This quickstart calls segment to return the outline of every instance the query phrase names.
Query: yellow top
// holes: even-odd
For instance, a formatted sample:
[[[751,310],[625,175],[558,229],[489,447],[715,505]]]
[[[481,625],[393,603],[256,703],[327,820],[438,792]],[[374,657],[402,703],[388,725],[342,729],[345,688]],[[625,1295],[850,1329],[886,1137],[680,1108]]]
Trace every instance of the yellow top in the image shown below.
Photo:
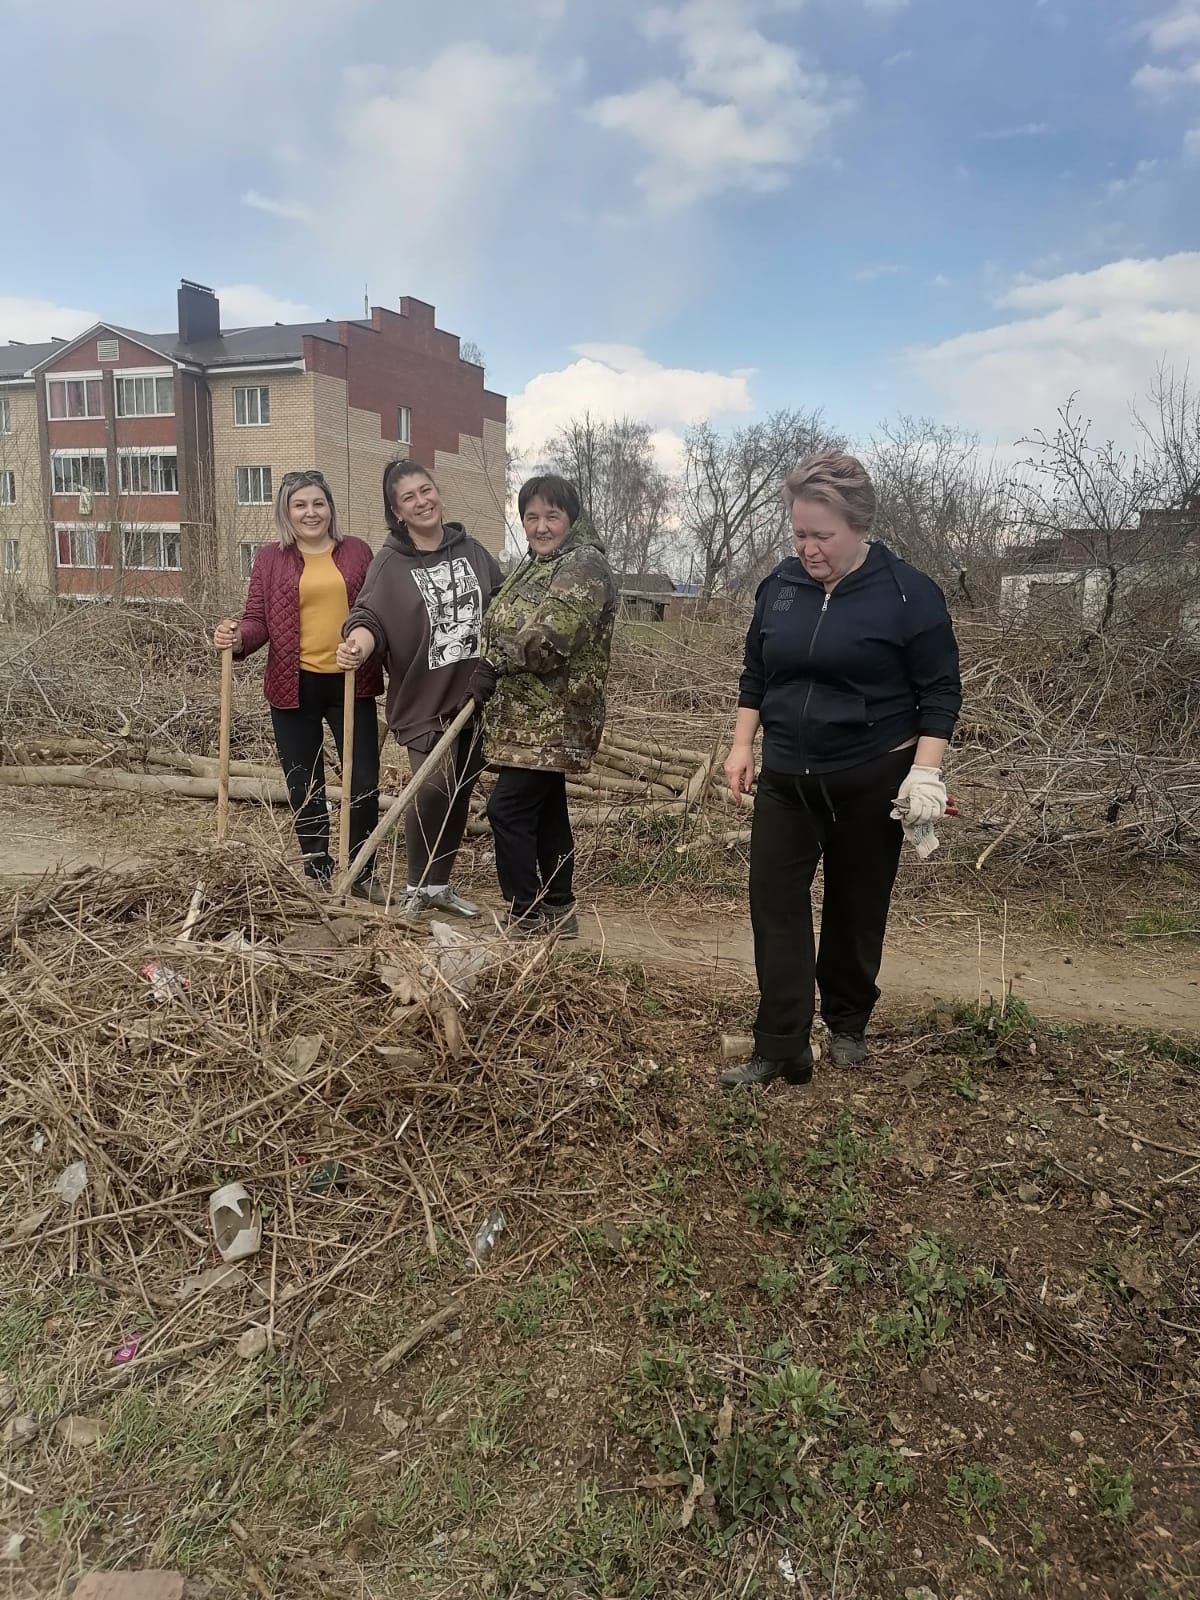
[[[344,579],[334,562],[332,550],[316,554],[301,551],[304,566],[299,585],[300,670],[321,673],[335,673],[339,671],[336,660],[336,650],[341,638],[341,628],[349,613],[348,598]]]

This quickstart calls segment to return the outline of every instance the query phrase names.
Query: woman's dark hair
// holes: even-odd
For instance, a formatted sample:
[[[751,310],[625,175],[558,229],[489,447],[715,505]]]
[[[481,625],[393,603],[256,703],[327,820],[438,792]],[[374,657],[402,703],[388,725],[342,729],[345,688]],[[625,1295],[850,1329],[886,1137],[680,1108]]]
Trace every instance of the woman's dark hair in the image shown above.
[[[384,470],[382,487],[385,519],[388,526],[393,532],[399,532],[404,526],[403,520],[397,516],[393,508],[392,499],[395,486],[405,478],[419,476],[424,478],[438,487],[432,473],[420,463],[409,458],[390,461]]]
[[[521,487],[518,497],[519,516],[523,519],[529,502],[536,497],[540,497],[551,507],[565,512],[572,525],[578,520],[581,512],[580,496],[575,486],[563,477],[552,473],[528,479]]]

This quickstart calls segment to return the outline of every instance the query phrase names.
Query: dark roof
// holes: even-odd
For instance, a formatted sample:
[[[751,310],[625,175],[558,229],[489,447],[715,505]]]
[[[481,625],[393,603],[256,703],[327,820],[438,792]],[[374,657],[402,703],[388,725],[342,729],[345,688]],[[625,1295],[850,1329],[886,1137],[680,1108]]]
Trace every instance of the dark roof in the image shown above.
[[[647,596],[662,595],[669,596],[674,593],[675,586],[672,579],[664,574],[633,572],[620,575],[619,586],[621,592]]]
[[[299,324],[281,324],[223,330],[219,338],[185,343],[179,340],[177,333],[155,334],[106,322],[95,325],[142,345],[168,360],[217,369],[226,366],[301,359],[303,352],[303,339],[308,336],[339,343],[338,322],[327,321]],[[0,346],[0,377],[21,373],[49,359],[73,340],[34,346]],[[14,374],[6,374],[3,363],[11,351],[14,364]],[[355,319],[360,326],[371,327],[371,322]],[[94,328],[77,337],[82,339],[94,332]]]
[[[29,344],[0,344],[0,379],[20,377],[36,365],[52,356],[56,350],[64,346],[69,341],[53,340],[47,343]]]
[[[174,358],[206,367],[298,359],[303,355],[303,341],[306,336],[324,339],[334,343],[340,343],[337,321],[326,321],[300,324],[279,324],[237,329],[224,329],[218,339],[181,343],[176,335],[140,336],[131,331],[130,338],[143,337],[156,348],[169,351]],[[369,321],[355,319],[360,326],[373,326]]]

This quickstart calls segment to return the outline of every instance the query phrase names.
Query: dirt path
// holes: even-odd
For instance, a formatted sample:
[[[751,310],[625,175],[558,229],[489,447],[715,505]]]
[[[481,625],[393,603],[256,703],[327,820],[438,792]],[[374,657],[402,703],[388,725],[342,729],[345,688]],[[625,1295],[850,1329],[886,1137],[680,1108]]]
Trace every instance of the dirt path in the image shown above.
[[[1161,956],[1140,950],[1058,948],[1017,943],[1009,939],[1004,975],[1035,1013],[1046,1017],[1191,1031],[1200,1030],[1200,977],[1182,961],[1167,970]],[[580,918],[582,939],[614,956],[673,967],[710,968],[716,975],[753,977],[753,953],[747,920],[738,917],[723,926],[674,915],[666,908],[639,912],[597,909]],[[978,995],[981,984],[979,955],[974,927],[957,950],[940,937],[931,951],[928,932],[899,926],[890,933],[880,980],[885,999],[910,1002]],[[985,937],[982,958],[983,995],[1002,993],[1000,942]]]
[[[886,1001],[910,1003],[1001,992],[1006,978],[1035,1013],[1047,1017],[1200,1032],[1200,965],[1194,952],[1163,940],[1131,943],[1125,947],[1038,943],[1010,933],[1002,969],[999,937],[985,931],[981,971],[974,918],[963,918],[961,934],[948,926],[906,925],[899,905],[894,912],[880,983]],[[93,864],[116,870],[133,868],[146,841],[191,843],[206,812],[164,804],[147,805],[133,825],[120,808],[109,818],[102,803],[67,792],[0,792],[0,882],[13,882]],[[655,965],[709,969],[717,976],[753,980],[753,958],[747,914],[743,908],[723,921],[652,905],[643,910],[580,906],[583,941],[616,956]]]

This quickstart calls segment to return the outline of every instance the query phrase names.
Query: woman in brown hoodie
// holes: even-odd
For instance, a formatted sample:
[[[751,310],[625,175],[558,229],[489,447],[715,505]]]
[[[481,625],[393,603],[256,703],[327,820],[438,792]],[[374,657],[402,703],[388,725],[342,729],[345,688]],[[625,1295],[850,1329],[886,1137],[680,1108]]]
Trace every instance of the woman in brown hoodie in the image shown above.
[[[362,588],[345,623],[337,658],[342,670],[356,670],[377,653],[387,667],[386,714],[389,729],[407,749],[412,770],[417,772],[464,698],[478,658],[484,612],[502,580],[497,560],[458,523],[445,523],[439,489],[427,469],[410,459],[390,462],[383,477],[383,499],[390,535],[373,559]],[[474,918],[480,911],[451,888],[452,869],[465,831],[471,792],[484,763],[478,721],[460,735],[453,757],[423,787],[406,817],[407,894],[400,910],[408,917],[438,909]]]

